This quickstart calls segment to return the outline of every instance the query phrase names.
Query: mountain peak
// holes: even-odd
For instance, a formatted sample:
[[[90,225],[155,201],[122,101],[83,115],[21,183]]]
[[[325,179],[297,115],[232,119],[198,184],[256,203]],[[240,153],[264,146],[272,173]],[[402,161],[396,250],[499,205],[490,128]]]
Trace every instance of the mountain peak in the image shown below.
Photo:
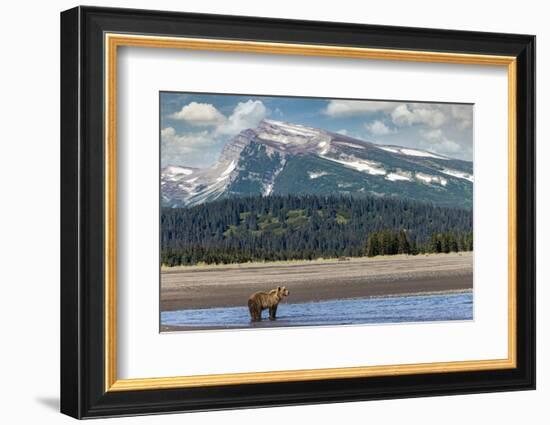
[[[328,132],[322,130],[295,124],[279,121],[263,119],[256,128],[251,130],[258,142],[263,143],[283,151],[302,150],[310,151],[323,142],[329,143],[331,138]]]
[[[471,201],[473,177],[473,167],[471,162],[452,159],[436,153],[401,146],[376,144],[325,130],[265,118],[256,126],[242,131],[226,144],[217,162],[210,167],[198,169],[187,167],[167,167],[162,173],[161,179],[163,204],[169,206],[191,206],[225,197],[279,194],[352,194],[356,196],[383,196],[421,200],[445,206],[466,204]]]

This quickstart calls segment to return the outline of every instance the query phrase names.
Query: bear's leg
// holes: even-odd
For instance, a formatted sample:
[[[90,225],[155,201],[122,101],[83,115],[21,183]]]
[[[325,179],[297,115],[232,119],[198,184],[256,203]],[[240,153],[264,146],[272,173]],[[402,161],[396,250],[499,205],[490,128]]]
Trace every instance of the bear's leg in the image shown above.
[[[275,320],[276,318],[277,305],[275,305],[271,307],[270,308],[269,310],[270,320]]]
[[[251,318],[251,321],[257,321],[261,320],[261,309],[259,314],[258,312],[259,308],[256,304],[252,303],[249,303],[249,310]]]

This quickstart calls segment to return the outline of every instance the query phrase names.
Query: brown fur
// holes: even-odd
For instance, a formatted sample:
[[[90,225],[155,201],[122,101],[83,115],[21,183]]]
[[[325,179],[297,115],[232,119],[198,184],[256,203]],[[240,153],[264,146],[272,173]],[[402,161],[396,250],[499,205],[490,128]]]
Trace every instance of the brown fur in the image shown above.
[[[277,307],[282,298],[289,295],[288,288],[284,287],[278,287],[268,292],[257,292],[251,295],[248,301],[248,305],[252,321],[262,321],[261,314],[264,309],[269,309],[269,316],[270,320],[276,320],[276,315]]]

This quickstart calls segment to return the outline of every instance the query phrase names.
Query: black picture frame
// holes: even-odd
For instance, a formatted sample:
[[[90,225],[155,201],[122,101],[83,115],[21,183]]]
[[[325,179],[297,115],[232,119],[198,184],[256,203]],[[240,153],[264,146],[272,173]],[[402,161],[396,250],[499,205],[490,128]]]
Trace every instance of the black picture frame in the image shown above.
[[[535,37],[530,35],[473,32],[279,19],[88,7],[78,7],[61,12],[61,412],[76,418],[81,418],[321,403],[535,389]],[[105,250],[104,229],[105,152],[102,141],[104,136],[104,32],[130,33],[287,43],[304,43],[321,45],[513,56],[517,59],[517,220],[517,367],[512,369],[339,379],[113,392],[105,391],[104,288]]]

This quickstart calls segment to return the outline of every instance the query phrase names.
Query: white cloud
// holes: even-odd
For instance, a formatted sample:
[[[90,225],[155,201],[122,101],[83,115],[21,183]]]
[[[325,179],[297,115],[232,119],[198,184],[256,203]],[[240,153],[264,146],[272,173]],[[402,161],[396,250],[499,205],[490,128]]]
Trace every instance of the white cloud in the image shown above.
[[[422,134],[423,138],[429,141],[436,141],[436,142],[441,140],[445,137],[441,129],[432,129],[434,130],[423,131]]]
[[[431,127],[439,127],[447,122],[447,117],[441,108],[433,105],[419,104],[412,104],[393,102],[371,101],[333,100],[331,100],[323,111],[324,114],[333,117],[342,117],[373,114],[379,112],[389,115],[394,123],[399,126],[410,126],[416,124],[425,124]],[[376,125],[380,130],[383,126]],[[457,111],[457,113],[463,113],[463,111]],[[380,133],[384,135],[390,133]]]
[[[285,114],[284,113],[279,107],[277,107],[274,109],[274,113],[278,115],[280,117],[284,117]]]
[[[331,100],[323,111],[324,114],[333,117],[337,117],[359,115],[373,113],[383,111],[388,111],[394,108],[396,104],[395,102],[367,101],[336,100]]]
[[[341,129],[336,132],[343,135],[346,136],[348,135],[348,130],[344,129]]]
[[[259,123],[262,120],[267,116],[268,111],[263,102],[256,100],[249,100],[245,102],[239,102],[227,120],[216,128],[216,133],[227,135],[234,135],[245,129],[256,127]]]
[[[434,150],[440,153],[446,154],[444,153],[453,154],[459,152],[462,148],[459,144],[453,141],[446,139],[434,146]]]
[[[226,121],[226,117],[211,104],[192,102],[184,106],[183,106],[181,110],[170,115],[169,117],[173,119],[185,121],[192,125],[199,126],[213,126],[218,125]]]
[[[180,152],[189,151],[208,145],[212,140],[208,131],[205,130],[197,133],[178,134],[173,127],[166,127],[161,130],[161,142],[163,146],[163,149],[175,149]]]
[[[437,108],[428,106],[421,105],[401,104],[394,109],[391,114],[392,119],[395,124],[401,126],[410,126],[416,124],[426,124],[432,127],[439,127],[447,121],[445,114]]]
[[[166,127],[161,130],[161,139],[163,144],[178,144],[188,149],[198,146],[203,146],[207,144],[217,143],[226,136],[232,136],[247,128],[253,128],[257,126],[261,120],[267,116],[268,111],[264,104],[260,101],[247,100],[249,101],[237,103],[231,115],[227,118],[216,109],[213,105],[193,102],[185,106],[178,112],[172,115],[172,118],[185,120],[187,122],[199,126],[214,126],[213,130],[206,130],[199,132],[188,132],[179,135],[173,127]]]
[[[218,144],[218,140],[212,137],[211,132],[207,130],[196,132],[187,132],[183,134],[178,133],[173,127],[166,127],[161,130],[161,166],[164,167],[170,165],[185,165],[190,164],[190,158],[195,167],[209,164],[216,159],[217,151],[212,149]]]
[[[376,120],[368,124],[365,124],[366,129],[372,134],[375,135],[387,135],[391,133],[392,133],[396,132],[390,128],[383,122],[379,120]]]
[[[451,114],[460,129],[464,129],[471,128],[473,123],[473,107],[470,105],[453,105],[450,109]]]
[[[193,132],[189,131],[179,132],[173,127],[166,127],[161,129],[162,159],[163,166],[175,164],[189,164],[190,160],[196,165],[206,165],[216,160],[223,145],[229,138],[248,128],[254,128],[267,116],[268,110],[261,101],[248,101],[238,103],[229,117],[225,117],[212,105],[193,102],[183,107],[177,114],[188,123],[198,126],[210,126],[211,128]]]
[[[166,127],[168,128],[163,128],[161,131],[161,136],[162,140],[166,139],[170,139],[174,137],[176,134],[176,132],[174,128],[172,127]]]
[[[464,149],[461,145],[447,138],[443,131],[440,129],[432,129],[434,130],[422,131],[420,133],[424,139],[422,144],[432,151],[438,153],[452,156],[458,152]]]

